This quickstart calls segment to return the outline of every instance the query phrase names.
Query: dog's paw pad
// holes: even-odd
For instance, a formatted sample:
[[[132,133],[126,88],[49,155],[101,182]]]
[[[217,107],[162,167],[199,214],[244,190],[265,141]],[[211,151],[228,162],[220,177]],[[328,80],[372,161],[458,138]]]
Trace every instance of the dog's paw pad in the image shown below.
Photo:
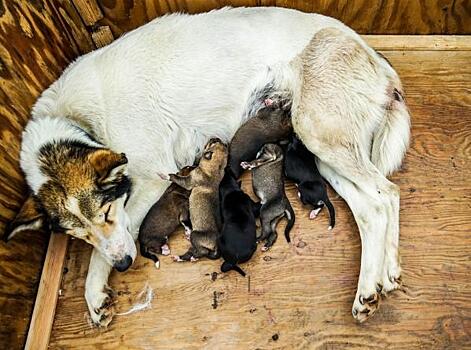
[[[181,256],[175,255],[171,256],[171,257],[174,262],[180,262],[184,261],[179,257]]]

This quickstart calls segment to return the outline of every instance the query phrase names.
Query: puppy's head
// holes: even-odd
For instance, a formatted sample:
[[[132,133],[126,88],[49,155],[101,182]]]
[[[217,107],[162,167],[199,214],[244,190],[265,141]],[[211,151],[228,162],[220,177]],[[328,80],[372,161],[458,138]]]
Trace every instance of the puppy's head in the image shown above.
[[[130,221],[123,207],[130,192],[131,182],[126,172],[127,162],[126,156],[107,149],[89,147],[79,144],[59,142],[45,145],[40,150],[37,161],[43,181],[32,196],[28,198],[19,213],[7,229],[5,238],[9,239],[22,230],[43,228],[58,232],[62,232],[86,241],[95,247],[107,261],[119,271],[125,271],[136,257],[136,248],[129,230]]]
[[[199,167],[206,173],[210,174],[213,173],[217,173],[223,175],[224,169],[227,163],[228,149],[226,145],[219,139],[214,138],[209,140],[205,147],[201,158],[199,163]]]
[[[281,147],[279,145],[272,143],[268,143],[263,146],[257,154],[256,158],[261,160],[274,161],[282,157],[283,155]]]

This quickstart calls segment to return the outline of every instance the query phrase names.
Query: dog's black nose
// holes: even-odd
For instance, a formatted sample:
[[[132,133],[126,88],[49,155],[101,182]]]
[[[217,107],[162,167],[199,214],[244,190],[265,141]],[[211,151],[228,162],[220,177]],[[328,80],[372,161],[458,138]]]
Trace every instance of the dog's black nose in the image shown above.
[[[117,271],[122,272],[126,271],[131,265],[132,264],[132,260],[131,256],[127,255],[123,258],[123,259],[117,262],[115,262],[114,267],[115,267]]]

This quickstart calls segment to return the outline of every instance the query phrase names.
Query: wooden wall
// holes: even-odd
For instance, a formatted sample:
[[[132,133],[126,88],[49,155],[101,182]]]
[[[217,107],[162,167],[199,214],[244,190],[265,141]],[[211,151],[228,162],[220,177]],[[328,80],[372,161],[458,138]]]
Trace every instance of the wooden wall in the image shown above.
[[[178,0],[174,1],[162,0],[128,0],[124,1],[108,0],[97,0],[104,17],[97,21],[101,25],[109,25],[114,35],[119,35],[142,24],[164,13],[181,11],[183,12],[196,13],[226,6],[278,6],[298,9],[307,12],[317,12],[337,18],[361,33],[378,34],[460,34],[471,33],[471,3],[467,0],[368,0],[314,0],[310,1],[296,0]]]
[[[26,194],[24,181],[19,168],[18,160],[21,132],[29,117],[30,108],[40,93],[59,76],[64,67],[83,50],[92,50],[91,40],[87,46],[84,39],[78,46],[72,37],[80,38],[80,33],[75,23],[80,23],[80,18],[72,5],[65,1],[44,1],[0,0],[0,233],[2,234],[6,223],[14,216]],[[24,341],[35,297],[48,237],[32,232],[16,237],[8,243],[0,242],[0,349],[20,349]],[[88,33],[83,28],[81,38],[89,38]]]
[[[423,1],[407,0],[325,0],[321,1],[279,0],[75,0],[0,0],[0,234],[4,229],[6,224],[14,216],[26,194],[25,184],[18,163],[21,132],[29,117],[30,108],[43,89],[56,79],[71,60],[81,54],[107,44],[120,35],[162,14],[177,11],[196,13],[226,6],[279,6],[296,8],[308,12],[318,12],[338,18],[362,33],[387,34],[471,34],[471,10],[468,0],[427,0]],[[0,243],[0,348],[22,348],[34,299],[48,237],[31,233],[17,237],[8,244]]]

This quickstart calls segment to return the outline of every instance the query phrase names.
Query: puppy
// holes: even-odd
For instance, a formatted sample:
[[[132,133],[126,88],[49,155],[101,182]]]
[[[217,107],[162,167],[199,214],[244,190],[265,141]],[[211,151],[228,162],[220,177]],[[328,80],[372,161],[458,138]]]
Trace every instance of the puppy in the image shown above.
[[[249,260],[255,251],[257,246],[256,241],[256,226],[255,217],[258,216],[260,209],[260,204],[252,201],[249,196],[242,191],[240,186],[229,167],[227,166],[224,177],[219,187],[219,192],[221,204],[221,215],[223,223],[221,233],[218,239],[218,246],[221,256],[225,260],[221,267],[221,272],[226,272],[234,269],[244,277],[246,273],[237,265]]]
[[[154,261],[158,269],[160,264],[157,254],[167,255],[171,252],[168,246],[168,237],[174,233],[180,225],[184,225],[186,235],[189,236],[191,229],[191,224],[189,216],[189,201],[190,191],[172,183],[156,203],[151,208],[144,219],[139,230],[139,238],[141,255]],[[188,175],[194,167],[185,167],[178,174],[184,176]]]
[[[224,175],[224,170],[227,164],[228,149],[219,139],[211,139],[206,145],[198,166],[194,169],[186,176],[171,174],[169,176],[170,181],[192,192],[189,197],[189,206],[190,218],[192,225],[192,230],[190,240],[191,246],[187,252],[181,256],[175,256],[173,260],[180,261],[193,261],[205,256],[212,259],[217,259],[219,255],[217,247],[217,239],[221,225],[219,201],[219,185]]]
[[[266,240],[265,244],[261,251],[267,251],[274,243],[277,237],[276,226],[280,219],[286,217],[288,221],[285,231],[286,240],[290,243],[290,238],[289,234],[294,224],[295,220],[294,212],[285,194],[283,176],[283,153],[281,147],[275,144],[266,144],[259,151],[255,160],[251,162],[241,162],[241,168],[252,170],[252,179],[254,192],[260,198],[261,202],[260,217],[262,229],[259,241]]]
[[[293,135],[291,141],[288,146],[285,155],[285,171],[286,177],[290,179],[296,183],[298,190],[298,195],[302,203],[311,205],[313,209],[310,213],[310,219],[314,219],[325,204],[329,210],[330,222],[329,230],[335,226],[335,211],[333,206],[328,197],[325,183],[317,168],[315,155],[311,153],[297,137]]]
[[[244,123],[238,130],[231,141],[229,148],[229,166],[237,179],[242,172],[240,165],[241,161],[250,161],[255,159],[257,153],[265,143],[271,143],[286,139],[291,135],[292,129],[290,111],[279,107],[272,102],[264,102],[268,106],[262,109],[253,117]]]

